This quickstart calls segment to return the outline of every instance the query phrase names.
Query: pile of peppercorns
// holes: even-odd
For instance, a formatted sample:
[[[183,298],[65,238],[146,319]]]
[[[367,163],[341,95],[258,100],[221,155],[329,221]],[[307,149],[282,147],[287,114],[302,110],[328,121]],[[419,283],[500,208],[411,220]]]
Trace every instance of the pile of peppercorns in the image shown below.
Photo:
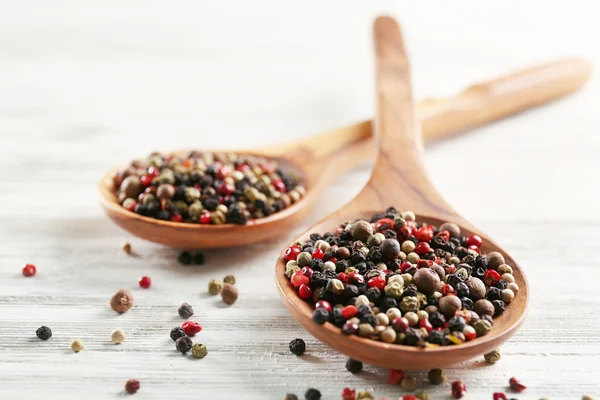
[[[460,228],[455,223],[445,223],[438,227],[417,222],[414,213],[407,211],[401,213],[390,207],[384,213],[373,216],[370,221],[361,219],[341,225],[336,231],[323,234],[313,233],[308,241],[291,245],[283,254],[287,262],[285,274],[302,299],[314,302],[313,320],[320,324],[330,322],[341,328],[344,334],[356,334],[362,337],[404,345],[429,347],[460,344],[488,334],[493,325],[493,318],[503,313],[519,290],[510,267],[499,252],[481,253],[482,240],[478,235],[462,236]]]
[[[181,156],[153,153],[147,158],[133,161],[130,166],[114,175],[113,181],[118,201],[124,208],[140,215],[167,221],[206,224],[222,224],[226,223],[245,225],[249,219],[262,218],[282,210],[301,199],[307,192],[301,184],[298,177],[283,170],[276,161],[249,155],[210,153],[202,153],[193,151],[185,156]]]

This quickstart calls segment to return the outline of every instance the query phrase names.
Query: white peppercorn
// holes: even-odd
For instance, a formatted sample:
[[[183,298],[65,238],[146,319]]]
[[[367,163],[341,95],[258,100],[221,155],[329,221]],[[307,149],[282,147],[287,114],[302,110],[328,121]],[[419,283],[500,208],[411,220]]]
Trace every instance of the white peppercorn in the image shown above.
[[[419,319],[418,315],[414,312],[408,312],[404,314],[404,318],[406,318],[409,324],[409,326],[414,326],[418,324],[419,320]]]
[[[386,314],[387,316],[389,321],[393,321],[396,317],[397,318],[401,317],[401,312],[398,308],[394,307],[387,309]]]

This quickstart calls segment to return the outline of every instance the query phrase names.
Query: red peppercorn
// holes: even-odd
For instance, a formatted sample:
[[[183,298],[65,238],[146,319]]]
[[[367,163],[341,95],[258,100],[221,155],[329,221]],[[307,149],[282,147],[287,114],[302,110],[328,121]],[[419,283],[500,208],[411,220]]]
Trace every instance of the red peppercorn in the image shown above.
[[[173,214],[170,219],[173,222],[182,222],[183,220],[183,216],[180,214]]]
[[[221,166],[221,167],[217,169],[216,176],[217,178],[222,180],[223,179],[230,175],[232,172],[231,168],[228,166]]]
[[[433,265],[433,261],[431,260],[419,260],[419,262],[417,264],[417,268],[421,269],[422,268],[428,268],[432,266]]]
[[[317,248],[315,248],[312,253],[312,258],[321,259],[321,261],[324,257],[324,253],[321,249]]]
[[[412,230],[410,227],[404,226],[397,230],[397,237],[400,242],[402,242],[412,235]]]
[[[327,260],[328,261],[329,261],[333,263],[334,264],[336,264],[338,260],[337,259],[336,257],[333,257]]]
[[[409,321],[404,317],[397,317],[393,319],[392,324],[393,327],[395,331],[402,333],[406,332],[409,326]]]
[[[409,261],[406,261],[402,262],[400,270],[401,270],[401,273],[405,273],[406,271],[407,270],[413,266],[412,263],[408,262]]]
[[[501,278],[500,274],[496,271],[490,269],[485,272],[483,279],[484,283],[489,286],[495,286]]]
[[[420,328],[424,328],[430,333],[433,328],[433,327],[427,318],[426,318],[419,320],[419,326]]]
[[[127,381],[125,387],[125,391],[129,394],[135,394],[140,388],[140,383],[139,381],[134,379],[131,379]]]
[[[337,274],[337,279],[341,281],[345,284],[349,284],[350,281],[346,273],[342,272],[341,272]]]
[[[480,236],[476,235],[469,235],[465,240],[465,244],[468,246],[472,246],[481,247],[482,243],[482,240]]]
[[[310,278],[304,275],[304,274],[301,270],[297,270],[297,271],[293,273],[291,279],[290,278],[291,283],[295,288],[299,288],[302,284],[307,285],[310,283]]]
[[[465,337],[466,341],[470,341],[475,339],[476,337],[476,332],[474,331],[468,331],[465,333],[464,331],[463,333]]]
[[[396,385],[401,383],[405,376],[405,375],[404,371],[400,370],[396,370],[390,369],[389,372],[388,376],[387,383],[392,384],[396,384]]]
[[[154,178],[152,175],[148,174],[144,175],[140,178],[141,183],[145,186],[149,186]]]
[[[306,284],[302,284],[299,288],[298,292],[300,297],[305,300],[310,300],[312,297],[312,289]]]
[[[128,202],[127,206],[125,207],[128,211],[132,211],[133,212],[138,204],[135,202]]]
[[[455,273],[457,269],[455,265],[448,265],[444,268],[446,275],[447,275]]]
[[[401,398],[401,400],[419,400],[419,398],[414,395],[410,394],[408,395],[406,395]]]
[[[450,235],[449,231],[445,230],[443,230],[437,233],[436,237],[440,237],[447,241],[450,239]]]
[[[376,287],[380,290],[384,289],[386,285],[386,279],[381,276],[377,276],[370,279],[369,279],[367,283],[369,287]]]
[[[460,381],[456,381],[452,383],[451,388],[451,392],[453,397],[457,399],[458,399],[462,398],[465,394],[467,390],[466,386]]]
[[[309,278],[312,277],[312,276],[314,272],[310,267],[303,267],[301,270],[304,275]]]
[[[154,177],[159,176],[160,172],[158,168],[154,166],[150,166],[148,169],[148,174],[149,174]]]
[[[441,290],[441,292],[444,296],[448,295],[452,295],[456,293],[454,288],[449,284],[444,284]]]
[[[508,400],[505,394],[501,392],[497,392],[493,393],[493,400]]]
[[[298,255],[301,253],[301,249],[296,245],[295,245],[288,247],[284,252],[284,259],[287,261],[296,260]]]
[[[332,310],[332,306],[331,305],[328,301],[322,300],[315,302],[315,308],[322,308],[328,311],[330,311]]]
[[[236,170],[242,172],[249,171],[251,168],[246,164],[241,164],[236,167]]]
[[[225,183],[224,183],[220,185],[218,190],[221,195],[225,196],[229,196],[235,189],[236,188],[232,185]]]
[[[526,388],[526,386],[521,383],[520,382],[517,378],[513,377],[511,377],[509,381],[509,385],[512,390],[519,393],[524,391]]]
[[[345,400],[356,400],[356,390],[355,390],[347,387],[343,389],[342,395],[342,399]]]
[[[421,242],[428,242],[432,239],[434,234],[433,229],[431,226],[426,226],[418,229],[415,233],[415,237]]]
[[[356,316],[357,312],[357,310],[356,306],[350,305],[349,305],[342,308],[341,311],[342,316],[347,320]]]
[[[202,327],[196,322],[189,321],[185,321],[181,326],[187,336],[193,336],[198,333],[202,331]]]
[[[269,163],[263,163],[259,165],[261,166],[260,167],[264,174],[271,174],[275,172],[275,168],[273,164]]]
[[[347,278],[354,283],[364,283],[365,281],[365,280],[364,276],[359,273],[355,272],[351,272],[351,273],[346,274]]]
[[[140,287],[146,289],[148,289],[151,285],[151,280],[150,278],[146,276],[142,276],[139,280],[138,282]]]
[[[380,219],[374,223],[374,228],[375,232],[379,232],[380,233],[384,231],[389,229],[393,229],[394,225],[394,221],[392,219],[388,218],[384,218]]]
[[[26,264],[23,268],[22,270],[22,274],[26,277],[33,277],[36,273],[36,267],[32,264]]]
[[[206,212],[202,214],[201,214],[199,218],[199,222],[202,224],[210,224],[211,222],[211,214],[210,212]]]
[[[287,192],[287,188],[285,184],[281,179],[277,179],[277,180],[272,181],[272,184],[276,190],[282,193],[286,193]]]
[[[431,250],[429,243],[425,242],[419,242],[415,247],[414,252],[418,254],[419,255],[424,255],[430,252]]]
[[[474,251],[478,254],[481,254],[481,250],[476,246],[472,245],[468,247],[469,250],[473,250]]]

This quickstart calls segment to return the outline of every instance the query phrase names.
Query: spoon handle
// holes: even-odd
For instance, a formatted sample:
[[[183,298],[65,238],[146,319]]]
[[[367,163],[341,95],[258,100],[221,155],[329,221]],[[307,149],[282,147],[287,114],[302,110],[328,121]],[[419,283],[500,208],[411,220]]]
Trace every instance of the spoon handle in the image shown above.
[[[375,129],[377,142],[378,156],[370,180],[355,200],[348,205],[351,213],[362,212],[369,210],[381,210],[391,206],[404,210],[411,210],[422,216],[432,216],[465,225],[471,226],[450,207],[429,180],[424,163],[422,135],[413,100],[410,79],[410,68],[399,26],[391,17],[379,17],[374,24],[374,41],[376,64],[376,86],[377,108]]]

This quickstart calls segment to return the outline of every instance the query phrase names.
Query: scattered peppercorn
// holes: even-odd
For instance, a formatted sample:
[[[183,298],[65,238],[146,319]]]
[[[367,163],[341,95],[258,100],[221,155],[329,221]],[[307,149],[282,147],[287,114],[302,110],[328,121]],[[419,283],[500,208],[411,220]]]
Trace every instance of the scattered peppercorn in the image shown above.
[[[345,365],[347,370],[353,374],[356,374],[362,371],[363,367],[363,363],[359,361],[355,360],[351,358],[348,358]]]
[[[402,380],[400,385],[405,391],[412,392],[416,390],[417,384],[416,380],[414,377],[410,376],[405,376]]]
[[[183,337],[178,338],[175,342],[176,349],[180,352],[185,353],[189,352],[192,348],[193,344],[192,340],[188,337],[187,336],[183,336]]]
[[[298,356],[302,355],[305,351],[306,349],[306,345],[303,339],[299,338],[296,338],[289,343],[289,348],[292,353]]]
[[[438,385],[443,384],[447,379],[446,372],[441,369],[433,369],[428,372],[428,380],[429,380],[431,384]]]
[[[286,263],[285,274],[301,299],[315,303],[312,318],[318,324],[329,322],[341,329],[342,333],[395,344],[414,346],[440,346],[455,345],[474,340],[489,333],[493,325],[493,317],[500,315],[508,306],[518,291],[511,268],[499,252],[482,253],[483,240],[477,235],[461,236],[460,227],[450,223],[442,224],[439,228],[416,220],[415,214],[409,211],[400,213],[393,207],[384,212],[373,216],[370,220],[360,219],[343,223],[331,232],[310,234],[310,239],[303,243],[293,243],[284,250],[283,257]]]
[[[458,399],[462,398],[465,394],[467,390],[466,386],[460,381],[453,381],[451,387],[451,392],[453,397],[457,399]]]
[[[206,346],[204,344],[196,343],[192,346],[192,355],[197,358],[204,358],[208,353]]]
[[[36,267],[32,264],[27,264],[23,267],[22,272],[23,276],[28,277],[33,277],[36,273]]]
[[[187,336],[183,328],[178,326],[171,329],[170,334],[170,338],[174,341],[175,341],[181,337]]]
[[[216,295],[220,293],[223,287],[223,282],[220,280],[216,279],[212,279],[211,281],[210,279],[208,286],[208,290],[211,295]]]
[[[127,290],[121,289],[115,293],[111,299],[110,304],[111,308],[115,311],[120,313],[124,313],[130,309],[133,305],[133,297],[131,293]]]
[[[519,393],[524,391],[526,388],[526,386],[524,385],[518,380],[514,377],[511,377],[509,380],[509,385],[512,390]]]
[[[298,397],[294,394],[287,393],[284,399],[285,400],[298,400]]]
[[[205,262],[205,256],[203,253],[199,252],[198,252],[194,254],[193,259],[193,263],[196,265],[203,265]]]
[[[401,384],[402,380],[404,379],[405,375],[404,371],[400,370],[398,370],[390,369],[388,375],[387,383],[390,384],[397,385]]]
[[[130,254],[131,254],[132,250],[132,247],[130,243],[128,242],[124,242],[122,246],[122,249],[125,253]]]
[[[79,339],[74,339],[71,344],[71,349],[75,352],[80,352],[84,347],[83,342]]]
[[[39,339],[43,340],[47,340],[52,337],[52,332],[50,328],[46,326],[42,326],[36,330],[36,335]]]
[[[226,275],[223,280],[224,283],[234,285],[236,284],[236,280],[234,276],[235,275]]]
[[[189,318],[194,315],[193,309],[191,305],[189,303],[183,302],[178,309],[178,313],[180,317],[185,319]]]
[[[319,390],[312,388],[311,388],[307,390],[305,394],[305,399],[308,400],[320,400],[321,398],[321,394]]]
[[[229,284],[224,284],[224,285],[220,293],[223,301],[224,302],[229,305],[231,305],[235,303],[238,297],[238,290],[236,286]]]
[[[140,287],[146,289],[148,289],[151,285],[151,280],[150,278],[146,276],[142,276],[139,280],[138,282]]]
[[[416,391],[415,391],[414,395],[417,399],[422,400],[429,400],[429,397],[427,393],[422,390],[418,390]]]
[[[125,333],[122,329],[116,328],[111,334],[111,342],[117,344],[119,344],[126,340],[124,339],[126,338]]]
[[[500,360],[501,356],[500,352],[496,349],[491,352],[484,355],[484,358],[486,362],[490,364],[494,364]]]
[[[202,331],[202,328],[199,323],[191,321],[184,321],[181,327],[184,331],[187,336],[193,336],[198,333]]]
[[[301,185],[300,177],[283,169],[275,160],[270,160],[252,155],[214,153],[193,151],[184,156],[172,154],[153,153],[148,157],[132,162],[130,166],[117,172],[113,177],[115,195],[123,207],[142,216],[179,223],[210,224],[221,224],[225,223],[244,225],[251,219],[263,218],[280,211],[298,201],[306,195],[306,189]]]
[[[179,263],[180,263],[184,265],[190,265],[192,262],[192,255],[191,253],[187,251],[184,251],[179,254],[178,259]]]
[[[125,391],[129,394],[135,394],[140,388],[140,383],[139,381],[134,379],[131,379],[127,381],[125,385]]]

